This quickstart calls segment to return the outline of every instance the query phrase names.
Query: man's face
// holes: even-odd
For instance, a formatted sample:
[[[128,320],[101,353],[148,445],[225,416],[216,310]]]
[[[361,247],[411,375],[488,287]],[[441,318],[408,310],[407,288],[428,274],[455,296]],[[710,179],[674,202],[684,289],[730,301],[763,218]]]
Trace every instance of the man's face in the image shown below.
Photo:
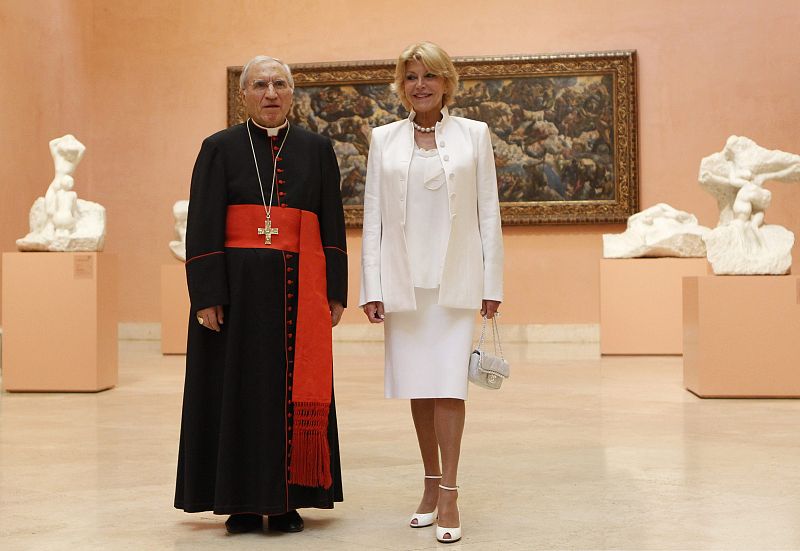
[[[283,124],[292,104],[293,90],[289,84],[288,76],[281,65],[273,62],[267,62],[250,67],[246,77],[245,88],[242,92],[247,113],[257,124],[266,127],[275,127]]]

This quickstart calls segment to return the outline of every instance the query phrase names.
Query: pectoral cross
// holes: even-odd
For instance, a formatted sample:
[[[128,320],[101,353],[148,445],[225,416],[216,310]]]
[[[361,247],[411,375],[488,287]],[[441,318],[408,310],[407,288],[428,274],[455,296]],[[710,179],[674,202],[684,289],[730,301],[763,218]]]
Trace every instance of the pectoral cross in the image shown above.
[[[272,235],[277,235],[279,232],[278,228],[273,228],[271,224],[271,220],[268,216],[265,221],[265,225],[264,228],[258,228],[258,235],[265,235],[265,244],[271,244],[271,239]]]

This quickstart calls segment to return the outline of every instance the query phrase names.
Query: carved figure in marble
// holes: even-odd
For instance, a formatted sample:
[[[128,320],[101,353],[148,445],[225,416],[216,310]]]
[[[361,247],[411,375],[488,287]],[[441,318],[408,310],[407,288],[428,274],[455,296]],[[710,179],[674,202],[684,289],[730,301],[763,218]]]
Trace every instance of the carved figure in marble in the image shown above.
[[[771,203],[772,193],[762,186],[768,181],[800,182],[800,155],[763,148],[749,138],[731,135],[722,150],[701,160],[699,175],[699,184],[716,198],[720,212],[718,225],[704,237],[707,249],[707,255],[715,274],[735,274],[744,275],[767,274],[778,275],[788,273],[792,264],[791,251],[794,241],[794,234],[782,226],[765,224],[765,212]]]
[[[699,225],[696,217],[690,213],[678,210],[665,203],[659,203],[629,217],[626,231],[620,234],[603,234],[604,258],[672,257],[706,257],[706,248],[702,238],[710,229]]]
[[[105,208],[96,203],[79,199],[74,190],[74,172],[85,152],[86,147],[72,135],[68,134],[50,141],[49,146],[54,163],[55,175],[44,196],[36,199],[29,214],[30,233],[15,242],[20,251],[99,251],[103,249],[105,234]]]
[[[178,200],[173,206],[173,213],[175,221],[174,229],[177,239],[169,242],[169,246],[174,255],[180,260],[185,262],[186,258],[186,252],[185,247],[189,200]]]

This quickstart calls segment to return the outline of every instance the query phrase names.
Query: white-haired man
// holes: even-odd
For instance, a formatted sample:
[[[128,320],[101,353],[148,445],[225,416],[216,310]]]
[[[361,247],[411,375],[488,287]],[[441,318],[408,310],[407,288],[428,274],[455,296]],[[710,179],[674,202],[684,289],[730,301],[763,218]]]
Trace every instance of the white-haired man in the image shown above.
[[[204,140],[193,171],[186,236],[186,266],[191,308],[175,506],[188,512],[210,511],[230,516],[225,524],[230,534],[262,529],[263,515],[267,515],[269,528],[291,533],[304,529],[297,508],[331,508],[342,496],[337,429],[333,396],[331,327],[337,325],[346,302],[347,270],[345,232],[338,166],[330,140],[288,122],[294,88],[290,68],[277,59],[259,55],[243,68],[240,85],[248,116],[247,121],[217,133]]]

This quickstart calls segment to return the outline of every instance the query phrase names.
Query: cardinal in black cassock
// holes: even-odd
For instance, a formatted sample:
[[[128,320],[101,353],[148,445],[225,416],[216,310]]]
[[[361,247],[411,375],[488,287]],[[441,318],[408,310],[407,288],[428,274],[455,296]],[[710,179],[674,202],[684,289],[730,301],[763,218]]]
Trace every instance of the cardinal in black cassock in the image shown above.
[[[292,102],[293,85],[288,67],[276,59],[259,56],[244,67],[241,85],[249,120],[212,135],[203,142],[192,177],[186,240],[186,267],[191,306],[175,506],[188,512],[210,511],[231,516],[225,524],[231,533],[261,529],[263,515],[269,515],[269,528],[297,532],[304,526],[296,508],[331,508],[342,496],[337,426],[333,394],[331,327],[338,322],[347,298],[347,258],[339,170],[330,140],[289,123],[286,117]]]

